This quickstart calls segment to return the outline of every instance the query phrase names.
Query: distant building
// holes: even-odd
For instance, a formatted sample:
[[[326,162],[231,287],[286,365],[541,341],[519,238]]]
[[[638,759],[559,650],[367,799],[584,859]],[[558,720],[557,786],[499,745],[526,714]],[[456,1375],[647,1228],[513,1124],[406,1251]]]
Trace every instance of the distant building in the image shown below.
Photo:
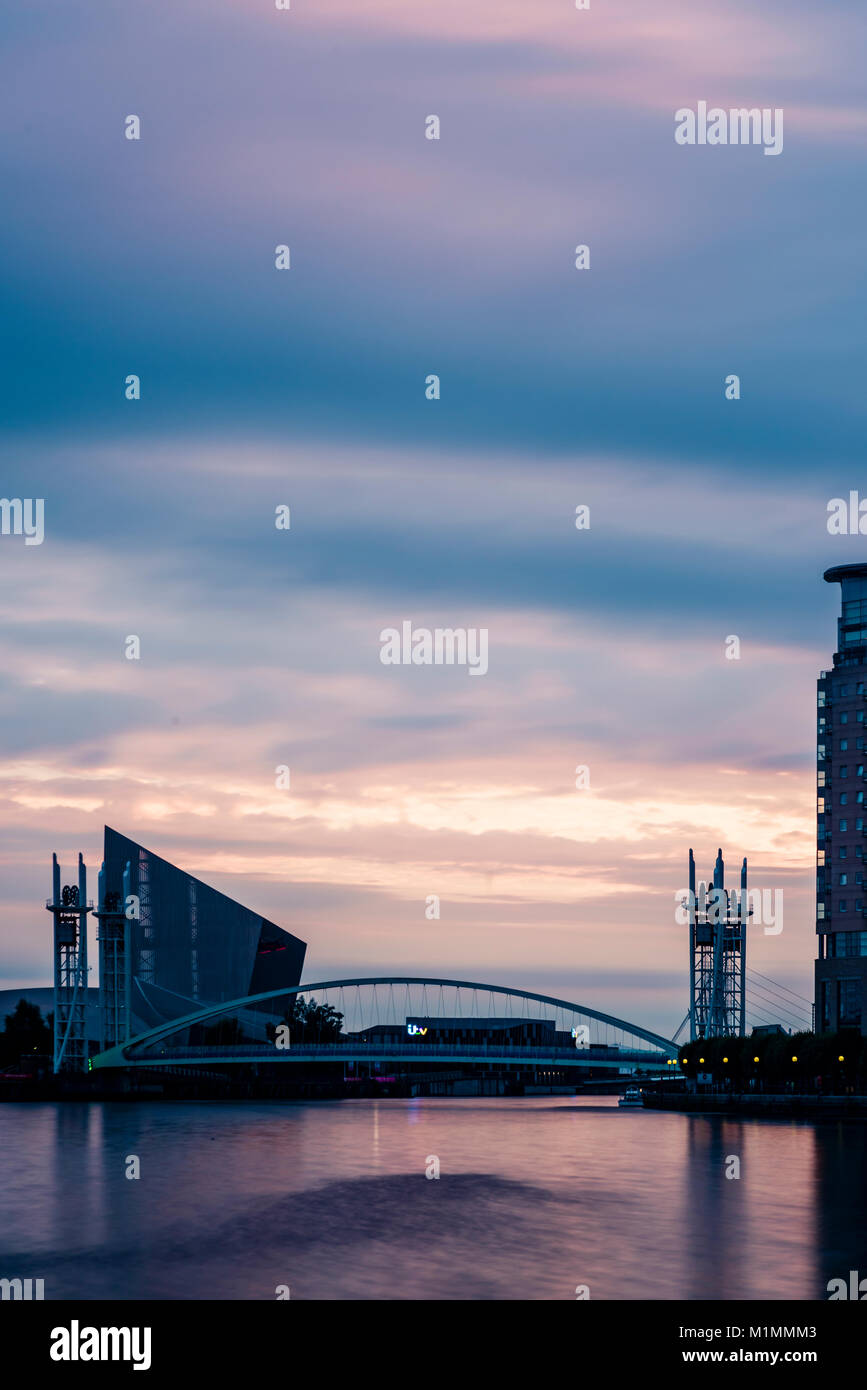
[[[820,672],[817,688],[817,958],[815,968],[815,1028],[820,1033],[850,1027],[867,1033],[867,936],[864,852],[865,838],[865,714],[867,699],[867,564],[847,564],[828,569],[823,576],[828,583],[840,583],[842,604],[832,670]]]
[[[135,1034],[214,1003],[299,984],[307,944],[280,927],[180,869],[106,825],[104,847],[104,891],[125,899],[124,872],[129,865],[128,891],[137,898],[139,917],[130,923],[129,942],[130,1034]]]
[[[408,1044],[416,1044],[422,1058],[425,1046],[440,1045],[558,1048],[575,1048],[575,1040],[570,1032],[557,1031],[553,1020],[487,1017],[483,1018],[433,1017],[410,1015],[402,1022],[379,1024],[357,1033],[344,1035],[348,1039],[398,1045],[405,1049]]]

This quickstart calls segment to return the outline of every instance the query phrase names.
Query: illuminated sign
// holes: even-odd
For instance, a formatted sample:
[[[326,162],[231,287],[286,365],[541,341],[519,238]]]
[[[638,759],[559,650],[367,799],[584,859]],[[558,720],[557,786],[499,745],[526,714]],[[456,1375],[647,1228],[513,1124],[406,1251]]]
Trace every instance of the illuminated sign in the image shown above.
[[[408,1023],[407,1026],[407,1034],[410,1036],[425,1036],[428,1030],[427,1027],[422,1027],[419,1025]]]

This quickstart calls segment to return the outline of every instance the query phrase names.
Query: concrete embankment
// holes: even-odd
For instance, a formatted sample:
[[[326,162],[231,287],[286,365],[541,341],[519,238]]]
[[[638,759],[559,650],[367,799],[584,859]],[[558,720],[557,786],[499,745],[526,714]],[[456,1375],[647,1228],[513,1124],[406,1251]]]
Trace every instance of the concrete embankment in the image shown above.
[[[697,1113],[769,1117],[784,1117],[799,1116],[813,1118],[867,1118],[867,1096],[852,1096],[777,1094],[646,1094],[643,1099],[645,1108]]]

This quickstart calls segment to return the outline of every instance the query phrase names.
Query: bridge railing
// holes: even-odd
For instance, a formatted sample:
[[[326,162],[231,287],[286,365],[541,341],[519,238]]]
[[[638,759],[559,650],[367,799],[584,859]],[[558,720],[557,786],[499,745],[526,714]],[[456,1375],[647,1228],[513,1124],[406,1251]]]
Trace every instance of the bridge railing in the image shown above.
[[[149,1049],[131,1053],[130,1060],[157,1062],[161,1059],[199,1057],[216,1060],[222,1057],[258,1061],[288,1061],[293,1057],[347,1059],[396,1057],[423,1062],[430,1058],[479,1057],[493,1061],[504,1060],[558,1061],[571,1063],[596,1061],[609,1063],[641,1061],[652,1063],[664,1061],[663,1052],[630,1049],[529,1047],[525,1045],[447,1044],[414,1045],[410,1043],[376,1044],[347,1042],[320,1044],[299,1044],[282,1050],[274,1046],[236,1044],[163,1047],[155,1044]]]

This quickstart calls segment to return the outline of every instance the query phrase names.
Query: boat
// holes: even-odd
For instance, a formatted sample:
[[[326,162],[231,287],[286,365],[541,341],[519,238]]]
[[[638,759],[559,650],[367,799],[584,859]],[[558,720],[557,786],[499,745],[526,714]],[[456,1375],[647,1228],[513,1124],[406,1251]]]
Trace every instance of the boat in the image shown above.
[[[631,1086],[626,1088],[625,1093],[619,1098],[618,1105],[622,1107],[634,1108],[643,1106],[643,1097],[640,1088],[636,1086]]]

